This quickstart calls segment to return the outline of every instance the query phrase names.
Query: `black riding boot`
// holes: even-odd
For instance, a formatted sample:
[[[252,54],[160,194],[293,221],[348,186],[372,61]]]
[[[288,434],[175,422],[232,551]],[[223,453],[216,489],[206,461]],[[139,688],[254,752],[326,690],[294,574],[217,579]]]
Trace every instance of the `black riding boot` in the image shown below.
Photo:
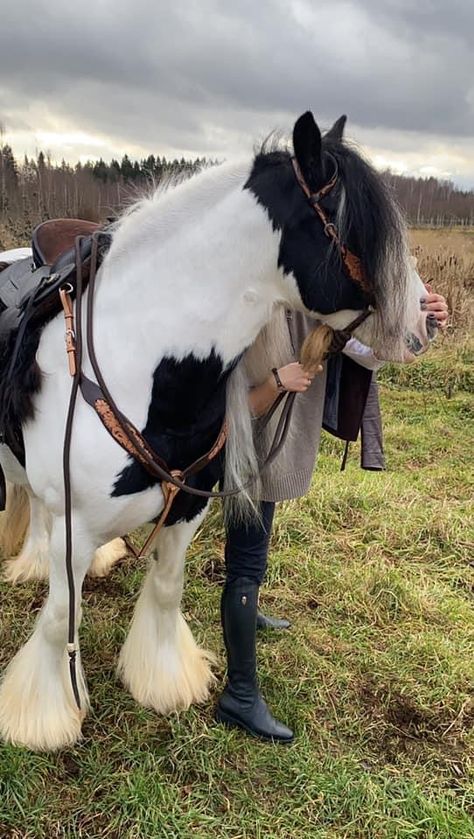
[[[216,711],[216,719],[228,725],[239,727],[259,738],[284,742],[290,742],[293,738],[293,732],[273,717],[258,689],[256,671],[256,624],[258,593],[258,584],[254,581],[243,577],[235,580],[225,586],[221,603],[221,616],[228,663],[228,683],[219,700]]]

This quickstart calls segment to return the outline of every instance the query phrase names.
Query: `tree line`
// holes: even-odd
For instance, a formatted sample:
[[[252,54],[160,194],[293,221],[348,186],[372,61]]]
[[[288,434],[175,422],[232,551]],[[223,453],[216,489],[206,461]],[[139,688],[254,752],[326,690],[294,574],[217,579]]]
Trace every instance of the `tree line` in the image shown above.
[[[35,159],[26,156],[20,161],[15,158],[12,148],[6,143],[0,146],[0,224],[19,240],[27,240],[34,226],[42,220],[57,217],[77,217],[100,221],[113,216],[124,206],[135,198],[145,186],[158,183],[169,174],[191,175],[206,166],[215,165],[217,161],[204,158],[169,160],[165,157],[151,154],[147,158],[132,161],[126,153],[120,161],[114,159],[107,163],[102,159],[71,165],[65,162],[56,165],[41,150]],[[441,181],[434,178],[419,178],[399,176],[387,171],[384,175],[412,225],[474,225],[474,192],[460,190],[448,181]]]

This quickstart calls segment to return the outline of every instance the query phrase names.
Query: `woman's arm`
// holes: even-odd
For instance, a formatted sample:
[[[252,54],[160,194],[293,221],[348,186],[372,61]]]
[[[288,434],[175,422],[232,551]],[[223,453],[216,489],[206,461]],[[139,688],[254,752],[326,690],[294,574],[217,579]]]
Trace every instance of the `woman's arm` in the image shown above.
[[[276,378],[272,372],[267,379],[261,384],[251,389],[249,393],[249,403],[252,414],[257,417],[263,415],[271,406],[277,397],[279,392]],[[314,376],[307,373],[299,362],[293,362],[278,369],[278,374],[285,391],[298,392],[305,392],[310,386]],[[319,367],[318,373],[322,371],[322,366]]]

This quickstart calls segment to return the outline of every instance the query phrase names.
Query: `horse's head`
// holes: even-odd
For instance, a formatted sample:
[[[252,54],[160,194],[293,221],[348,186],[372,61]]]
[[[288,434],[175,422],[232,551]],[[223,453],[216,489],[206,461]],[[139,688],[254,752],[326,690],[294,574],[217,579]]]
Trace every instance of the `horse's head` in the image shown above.
[[[274,228],[281,231],[279,260],[292,306],[301,306],[335,328],[342,329],[355,322],[355,312],[371,313],[353,329],[354,334],[373,348],[380,358],[405,361],[425,350],[436,333],[435,321],[421,311],[420,300],[425,290],[409,256],[405,225],[395,201],[382,178],[363,158],[355,148],[342,139],[346,117],[341,117],[326,134],[322,135],[311,113],[307,112],[296,121],[293,133],[294,159],[288,152],[263,149],[257,156],[247,186],[266,209]]]

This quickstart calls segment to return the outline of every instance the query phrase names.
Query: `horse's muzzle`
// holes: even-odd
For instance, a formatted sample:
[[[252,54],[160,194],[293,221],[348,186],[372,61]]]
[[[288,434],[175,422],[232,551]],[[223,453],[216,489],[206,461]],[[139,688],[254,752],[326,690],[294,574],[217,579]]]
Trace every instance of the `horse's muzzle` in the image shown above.
[[[430,313],[426,318],[425,323],[426,340],[423,340],[418,336],[411,332],[408,335],[406,339],[406,344],[409,351],[412,355],[417,356],[421,354],[427,350],[431,342],[436,338],[438,331],[438,327],[436,317]]]
[[[406,339],[406,345],[411,355],[415,356],[419,355],[426,349],[418,337],[410,332]]]

